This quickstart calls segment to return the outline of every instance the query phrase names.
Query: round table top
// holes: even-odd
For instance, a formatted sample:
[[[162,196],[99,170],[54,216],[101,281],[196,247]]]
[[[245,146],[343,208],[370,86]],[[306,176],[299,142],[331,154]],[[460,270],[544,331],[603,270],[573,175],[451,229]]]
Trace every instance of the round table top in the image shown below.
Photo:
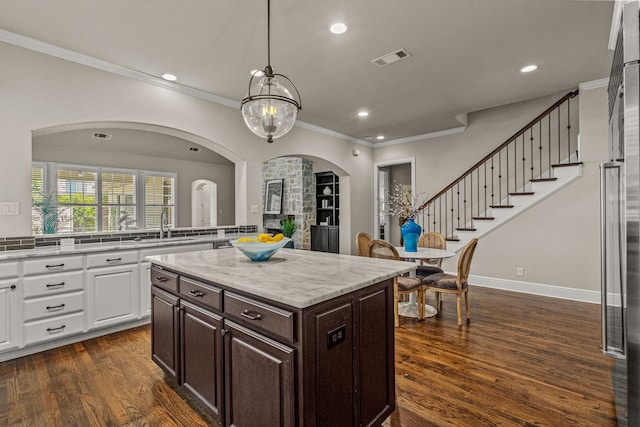
[[[406,252],[404,246],[395,247],[395,248],[401,258],[410,259],[441,259],[449,258],[455,256],[455,252],[451,251],[431,248],[422,247],[418,247],[416,252]]]

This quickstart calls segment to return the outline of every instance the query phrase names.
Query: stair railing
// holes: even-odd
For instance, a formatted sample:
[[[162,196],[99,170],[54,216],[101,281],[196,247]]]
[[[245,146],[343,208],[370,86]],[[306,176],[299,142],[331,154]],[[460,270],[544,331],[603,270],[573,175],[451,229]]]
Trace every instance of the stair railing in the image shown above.
[[[511,207],[509,198],[530,194],[531,182],[556,180],[553,174],[554,168],[579,163],[579,149],[577,141],[578,127],[577,108],[572,108],[571,103],[577,101],[578,89],[568,93],[521,129],[422,205],[417,220],[423,227],[424,232],[435,231],[440,232],[450,241],[457,241],[458,231],[475,231],[475,222],[492,220],[492,210]]]

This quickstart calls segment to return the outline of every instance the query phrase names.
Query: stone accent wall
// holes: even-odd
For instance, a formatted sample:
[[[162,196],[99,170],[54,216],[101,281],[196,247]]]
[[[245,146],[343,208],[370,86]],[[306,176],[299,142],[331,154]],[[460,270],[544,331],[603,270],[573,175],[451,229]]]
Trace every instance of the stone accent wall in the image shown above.
[[[264,229],[271,229],[279,227],[279,220],[288,217],[293,217],[297,225],[297,230],[293,237],[295,248],[310,250],[311,245],[310,230],[310,225],[315,223],[315,177],[313,171],[313,161],[295,157],[282,157],[263,163],[262,173],[263,177],[262,200],[264,204],[266,181],[274,179],[283,179],[283,191],[282,210],[280,215],[264,215]]]

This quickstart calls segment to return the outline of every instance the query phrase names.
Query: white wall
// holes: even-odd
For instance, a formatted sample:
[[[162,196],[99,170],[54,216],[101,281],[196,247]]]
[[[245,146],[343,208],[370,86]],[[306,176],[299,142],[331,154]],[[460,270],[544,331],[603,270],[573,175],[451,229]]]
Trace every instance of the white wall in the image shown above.
[[[475,253],[471,271],[471,275],[511,280],[524,281],[523,288],[533,288],[534,283],[596,292],[599,288],[599,163],[607,159],[607,102],[606,87],[591,90],[582,90],[579,97],[580,133],[582,160],[585,164],[582,178],[481,239]],[[564,92],[556,95],[468,114],[469,124],[464,133],[376,149],[373,156],[376,162],[416,155],[417,191],[437,192],[560,98]],[[443,264],[445,270],[455,272],[457,260],[457,256]],[[524,267],[525,277],[516,277],[516,267]]]
[[[163,88],[97,70],[10,45],[0,43],[0,145],[3,155],[0,159],[0,202],[20,202],[20,215],[0,217],[0,236],[7,237],[31,235],[30,203],[31,131],[39,129],[68,124],[107,121],[125,121],[163,126],[180,130],[204,139],[200,143],[235,162],[236,224],[261,224],[261,162],[279,156],[298,156],[319,158],[336,165],[335,169],[344,171],[345,181],[353,187],[351,202],[345,211],[351,214],[340,219],[349,235],[341,239],[341,251],[350,253],[353,239],[350,222],[353,217],[371,229],[372,183],[371,177],[372,152],[370,148],[298,127],[294,128],[290,134],[270,145],[259,139],[246,129],[238,109],[223,106]],[[358,148],[361,153],[357,158],[351,155],[353,148]],[[260,210],[254,214],[251,210],[252,205],[258,206]]]

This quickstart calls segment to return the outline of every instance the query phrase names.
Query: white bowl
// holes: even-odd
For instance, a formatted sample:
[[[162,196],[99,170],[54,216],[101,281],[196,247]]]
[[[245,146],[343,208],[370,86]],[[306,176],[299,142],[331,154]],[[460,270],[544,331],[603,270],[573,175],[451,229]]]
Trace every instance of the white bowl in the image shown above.
[[[281,248],[285,246],[291,239],[286,237],[281,240],[273,243],[257,242],[238,242],[237,239],[229,241],[231,245],[239,250],[252,261],[267,261]]]

